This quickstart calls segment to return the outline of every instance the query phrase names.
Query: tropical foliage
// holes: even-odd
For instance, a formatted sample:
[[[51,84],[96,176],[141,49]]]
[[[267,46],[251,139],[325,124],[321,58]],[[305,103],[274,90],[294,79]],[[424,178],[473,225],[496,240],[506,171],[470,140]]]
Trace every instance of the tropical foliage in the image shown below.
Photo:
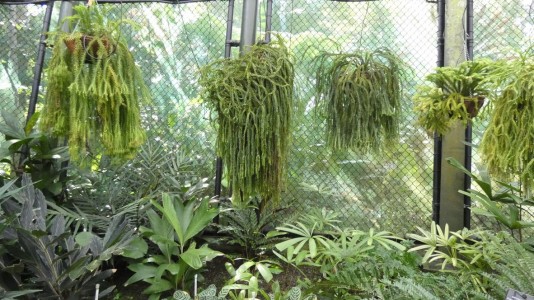
[[[64,20],[74,31],[67,33],[60,31],[54,32],[54,47],[47,71],[47,89],[40,126],[43,131],[51,133],[55,136],[67,136],[71,160],[88,166],[91,160],[90,155],[95,155],[95,140],[104,147],[106,155],[122,159],[132,158],[145,140],[145,134],[141,123],[140,106],[149,102],[150,96],[140,71],[125,41],[120,34],[119,26],[122,21],[108,21],[109,8],[98,5],[79,6],[75,8],[77,14]]]
[[[223,59],[211,63],[202,69],[200,83],[204,87],[202,98],[213,112],[218,132],[216,145],[217,153],[225,163],[229,186],[233,192],[233,201],[240,204],[246,201],[252,196],[259,196],[266,201],[279,202],[287,162],[293,103],[293,65],[288,50],[280,37],[271,43],[251,46],[241,57],[234,59]]]
[[[352,53],[324,53],[318,56],[316,60],[317,67],[316,82],[316,96],[317,106],[320,110],[319,116],[326,121],[326,143],[332,150],[345,150],[350,149],[363,152],[378,151],[388,144],[396,143],[399,136],[399,126],[401,111],[401,100],[403,93],[403,86],[402,82],[405,65],[398,56],[388,49],[378,49],[373,51],[359,51]]]

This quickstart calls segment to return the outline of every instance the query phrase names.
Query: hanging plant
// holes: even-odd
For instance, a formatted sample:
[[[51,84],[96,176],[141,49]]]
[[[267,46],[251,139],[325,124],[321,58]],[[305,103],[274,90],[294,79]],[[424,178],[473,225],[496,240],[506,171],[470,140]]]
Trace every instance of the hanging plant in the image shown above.
[[[276,41],[266,44],[255,45],[239,58],[218,60],[201,69],[200,83],[203,88],[203,98],[214,114],[218,132],[216,144],[216,152],[223,160],[230,188],[233,192],[232,200],[240,204],[251,196],[259,195],[264,199],[275,201],[279,200],[286,167],[293,101],[293,66],[288,51],[280,36]]]
[[[417,115],[417,123],[428,131],[443,134],[449,131],[451,127],[459,121],[463,124],[466,125],[476,117],[490,91],[492,86],[491,79],[491,72],[495,69],[496,63],[489,60],[475,60],[473,61],[466,61],[454,67],[443,67],[437,68],[435,72],[426,76],[426,83],[418,87],[417,92],[414,96],[414,109]]]
[[[399,130],[400,105],[402,93],[401,79],[403,74],[401,68],[404,64],[399,57],[387,49],[378,49],[371,52],[364,51],[348,54],[323,53],[314,60],[317,66],[316,80],[317,106],[326,120],[326,140],[327,146],[334,150],[353,150],[365,153],[372,151],[377,151],[398,140]]]
[[[80,5],[74,8],[76,15],[64,19],[73,32],[67,33],[59,30],[52,33],[54,47],[46,73],[47,85],[40,126],[42,130],[50,132],[56,136],[65,136],[68,140],[70,156],[72,160],[81,164],[87,163],[88,147],[96,143],[101,144],[106,155],[122,160],[132,158],[145,140],[145,134],[141,124],[140,108],[142,103],[149,103],[150,96],[139,69],[135,64],[134,59],[120,33],[119,27],[125,20],[112,21],[107,18],[109,7],[90,3],[86,6]]]
[[[524,184],[531,185],[534,177],[534,60],[531,47],[530,55],[524,54],[519,58],[504,64],[499,75],[502,87],[494,101],[492,115],[480,145],[480,149],[483,161],[487,164],[488,171],[498,177],[507,179],[514,175],[519,175]]]

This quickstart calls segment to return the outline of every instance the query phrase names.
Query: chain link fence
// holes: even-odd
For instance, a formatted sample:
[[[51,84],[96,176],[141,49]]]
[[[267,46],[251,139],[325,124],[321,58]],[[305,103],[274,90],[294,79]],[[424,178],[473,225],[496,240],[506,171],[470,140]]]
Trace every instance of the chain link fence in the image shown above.
[[[363,228],[376,227],[402,234],[419,226],[426,227],[431,220],[432,204],[433,140],[415,125],[411,102],[415,87],[437,64],[437,4],[421,0],[390,0],[355,2],[339,2],[323,0],[275,0],[273,4],[272,30],[283,37],[294,55],[296,72],[295,91],[299,109],[295,115],[287,184],[282,199],[296,212],[324,208],[337,212],[345,225]],[[114,5],[114,16],[129,18],[141,24],[139,28],[126,27],[124,32],[153,96],[153,105],[145,108],[143,114],[150,141],[180,149],[189,155],[205,162],[198,171],[213,182],[215,154],[214,150],[215,132],[210,123],[210,115],[199,97],[198,72],[200,67],[224,55],[228,1],[211,1],[174,5],[155,3],[143,3]],[[360,49],[374,50],[381,47],[388,48],[400,56],[407,64],[400,143],[396,148],[379,154],[333,153],[325,147],[324,122],[314,112],[314,73],[311,60],[321,52],[348,52]],[[3,109],[18,116],[22,122],[25,118],[33,75],[34,63],[45,7],[36,5],[0,5],[0,42],[5,46],[0,48],[0,102]],[[496,58],[506,54],[508,48],[527,45],[525,38],[529,34],[532,43],[532,21],[529,17],[529,6],[523,0],[477,1],[475,8],[475,57],[486,56]],[[239,37],[242,1],[236,1],[235,19],[233,37]],[[264,34],[266,4],[264,0],[260,2],[259,32]],[[57,24],[58,8],[53,16]],[[516,25],[521,19],[523,28]]]

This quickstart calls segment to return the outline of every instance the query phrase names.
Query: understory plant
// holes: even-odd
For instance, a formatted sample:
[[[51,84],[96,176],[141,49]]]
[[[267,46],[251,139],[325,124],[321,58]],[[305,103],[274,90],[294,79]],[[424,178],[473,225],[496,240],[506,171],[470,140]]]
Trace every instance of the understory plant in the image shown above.
[[[216,153],[224,162],[227,181],[232,192],[232,202],[241,203],[256,195],[267,201],[279,202],[285,176],[293,106],[293,87],[294,71],[290,55],[282,39],[278,38],[267,44],[260,44],[249,47],[245,53],[238,58],[218,60],[201,69],[200,83],[202,87],[202,98],[212,112],[217,128]]]
[[[215,285],[211,285],[206,289],[196,295],[195,299],[204,300],[224,300],[228,299],[235,300],[259,299],[266,300],[309,300],[316,299],[315,295],[303,292],[297,285],[287,291],[283,291],[277,281],[272,282],[273,274],[277,274],[282,271],[276,262],[269,261],[256,261],[248,260],[241,264],[237,269],[230,263],[225,264],[226,269],[231,277],[220,290],[218,294]],[[174,293],[174,299],[183,300],[191,300],[189,293],[179,290]],[[266,284],[270,284],[270,292],[265,289]]]
[[[207,178],[203,178],[198,171],[199,166],[204,164],[203,159],[199,160],[178,149],[169,149],[159,142],[155,141],[147,141],[140,149],[136,157],[119,166],[112,164],[104,159],[100,160],[99,170],[72,169],[70,173],[73,178],[67,183],[68,200],[53,209],[60,212],[71,222],[77,225],[84,225],[96,228],[106,228],[111,217],[115,215],[125,215],[136,228],[146,223],[146,210],[150,208],[150,200],[158,197],[164,192],[172,192],[183,199],[207,195]]]
[[[484,59],[467,61],[455,66],[439,67],[432,73],[426,76],[426,82],[418,87],[417,91],[413,99],[418,124],[428,131],[443,134],[449,131],[452,126],[458,121],[465,125],[475,118],[479,111],[483,106],[485,100],[491,93],[495,86],[491,75],[497,67],[499,63]]]
[[[390,50],[383,48],[372,51],[357,51],[353,53],[323,53],[314,60],[317,66],[316,81],[316,101],[321,117],[326,119],[326,143],[332,150],[353,150],[364,152],[377,151],[397,141],[399,136],[399,124],[401,112],[402,85],[404,62]]]
[[[142,238],[135,241],[138,246],[139,251],[128,253],[124,256],[136,259],[146,257],[140,262],[130,264],[128,268],[136,273],[127,280],[125,286],[142,280],[150,285],[143,292],[150,299],[159,299],[166,292],[181,289],[187,289],[192,285],[195,274],[199,274],[205,263],[222,254],[223,253],[210,249],[207,244],[198,247],[195,239],[212,221],[219,213],[218,209],[210,205],[209,198],[202,198],[182,199],[174,195],[163,193],[161,205],[158,201],[152,201],[152,205],[156,208],[146,211],[149,222],[149,227],[142,226],[139,230],[143,236],[157,246],[159,253],[148,253],[148,246]]]
[[[239,245],[244,251],[244,255],[248,258],[256,257],[265,253],[268,249],[272,248],[273,244],[277,241],[275,237],[268,235],[268,231],[274,228],[283,215],[284,207],[277,207],[270,205],[264,207],[260,211],[261,200],[256,197],[252,197],[246,204],[237,207],[233,206],[226,208],[223,203],[218,226],[218,234],[223,234],[222,239],[230,244]]]
[[[493,102],[493,112],[487,128],[484,132],[480,146],[481,157],[486,164],[489,172],[497,178],[508,180],[514,176],[518,176],[525,187],[532,188],[534,177],[534,80],[532,74],[534,70],[534,48],[531,48],[515,59],[508,61],[501,67],[500,80],[499,84],[500,90]]]
[[[74,8],[76,14],[64,20],[72,32],[64,32],[59,29],[51,34],[54,46],[46,72],[46,90],[40,128],[45,132],[49,132],[55,136],[67,137],[71,159],[81,165],[88,164],[92,155],[100,154],[99,145],[103,148],[105,154],[120,160],[132,158],[145,140],[145,134],[141,124],[141,105],[149,102],[150,96],[139,69],[127,44],[121,35],[120,26],[126,20],[111,20],[110,7],[90,2],[85,6],[80,4]]]
[[[278,243],[275,246],[274,254],[283,261],[298,268],[300,266],[310,266],[319,267],[323,276],[336,273],[340,265],[352,262],[356,262],[365,257],[377,247],[382,247],[388,249],[396,249],[402,252],[407,248],[399,242],[403,239],[385,231],[375,231],[372,227],[369,231],[365,231],[349,228],[340,228],[334,225],[328,225],[319,221],[313,221],[313,224],[308,223],[311,219],[302,216],[298,221],[280,226],[271,234],[282,235],[291,235],[286,240]]]
[[[114,218],[103,237],[90,232],[78,232],[71,230],[62,215],[51,216],[48,212],[47,203],[44,196],[39,190],[34,188],[28,176],[24,175],[22,179],[23,188],[11,198],[2,203],[2,210],[5,218],[10,220],[0,232],[0,241],[5,252],[0,251],[1,257],[0,262],[4,265],[0,273],[3,278],[7,275],[11,275],[11,285],[1,287],[8,290],[24,292],[30,289],[40,290],[34,294],[37,299],[78,299],[94,295],[96,283],[103,286],[99,295],[100,299],[114,290],[114,286],[107,287],[105,280],[116,271],[103,265],[115,255],[122,254],[128,247],[133,235],[133,230],[128,227],[125,219],[120,217]],[[26,280],[20,281],[21,277]]]
[[[479,168],[479,174],[477,175],[468,170],[459,162],[449,157],[447,161],[470,177],[472,181],[478,185],[479,189],[472,188],[464,191],[459,192],[470,197],[477,205],[470,208],[474,213],[492,218],[509,230],[512,236],[516,238],[519,242],[523,242],[523,233],[524,229],[534,227],[534,221],[529,221],[529,216],[532,217],[531,209],[534,207],[534,201],[530,195],[526,195],[518,184],[512,184],[497,180],[492,180],[487,171],[483,168]],[[532,239],[528,242],[533,243]]]
[[[67,180],[66,175],[66,166],[62,164],[69,159],[68,150],[66,146],[59,146],[57,140],[37,130],[36,125],[40,116],[39,112],[35,113],[23,127],[22,122],[3,110],[1,116],[3,120],[0,123],[0,133],[5,136],[5,141],[0,144],[0,166],[5,166],[6,173],[2,176],[7,179],[14,178],[18,178],[24,173],[29,174],[35,187],[39,188],[47,197],[51,197],[58,201],[64,200],[64,192]]]

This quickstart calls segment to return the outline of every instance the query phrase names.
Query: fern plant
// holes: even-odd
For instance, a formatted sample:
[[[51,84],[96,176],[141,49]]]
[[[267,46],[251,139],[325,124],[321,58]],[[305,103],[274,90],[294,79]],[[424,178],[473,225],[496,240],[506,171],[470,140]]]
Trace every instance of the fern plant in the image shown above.
[[[314,60],[317,66],[316,81],[316,94],[317,107],[321,113],[321,117],[326,118],[326,143],[332,150],[355,150],[363,152],[376,151],[397,141],[399,133],[399,123],[401,108],[403,68],[404,64],[399,57],[387,49],[379,49],[372,51],[358,51],[354,53],[323,53]]]
[[[217,227],[219,228],[218,232],[228,236],[223,238],[231,244],[236,244],[242,247],[247,258],[251,258],[260,255],[270,248],[277,241],[275,237],[268,235],[268,229],[274,227],[281,216],[281,214],[285,208],[281,207],[275,208],[272,206],[268,206],[260,210],[260,206],[261,200],[253,196],[249,201],[245,207],[234,207],[224,208],[224,204],[220,215],[221,219]]]
[[[110,7],[90,4],[86,6],[75,7],[76,15],[65,20],[74,31],[67,33],[59,30],[52,33],[54,47],[46,72],[47,88],[40,126],[43,131],[51,133],[55,136],[65,136],[68,140],[71,160],[81,165],[89,165],[91,148],[96,149],[95,143],[103,146],[105,154],[120,160],[132,158],[145,140],[145,134],[141,124],[141,105],[149,102],[150,96],[141,74],[125,41],[121,36],[118,27],[122,20],[113,22],[108,19]]]
[[[484,278],[487,279],[491,294],[495,295],[496,299],[503,299],[505,296],[508,289],[514,289],[530,295],[534,295],[534,253],[528,251],[520,244],[512,240],[507,245],[503,245],[502,247],[506,254],[498,261],[492,263],[492,271],[483,273]]]
[[[201,69],[200,83],[203,88],[202,97],[214,114],[218,132],[216,144],[217,154],[223,159],[230,188],[233,192],[232,201],[239,204],[245,202],[252,196],[259,196],[266,201],[278,202],[282,190],[286,167],[293,106],[293,87],[294,71],[290,55],[282,39],[279,38],[271,43],[251,46],[249,51],[239,58],[218,60]]]
[[[474,118],[482,107],[485,99],[491,92],[494,87],[491,75],[499,63],[488,60],[475,60],[464,62],[455,67],[451,66],[437,68],[434,73],[427,75],[425,84],[419,86],[417,92],[413,98],[414,104],[414,109],[417,115],[417,123],[428,131],[443,134],[449,131],[456,121],[460,121],[465,125]]]
[[[493,114],[481,141],[480,148],[482,159],[486,162],[489,172],[498,178],[507,179],[514,175],[519,176],[524,186],[532,188],[534,180],[534,127],[534,80],[532,74],[534,70],[534,46],[517,58],[506,63],[501,69],[501,90],[494,102]]]

